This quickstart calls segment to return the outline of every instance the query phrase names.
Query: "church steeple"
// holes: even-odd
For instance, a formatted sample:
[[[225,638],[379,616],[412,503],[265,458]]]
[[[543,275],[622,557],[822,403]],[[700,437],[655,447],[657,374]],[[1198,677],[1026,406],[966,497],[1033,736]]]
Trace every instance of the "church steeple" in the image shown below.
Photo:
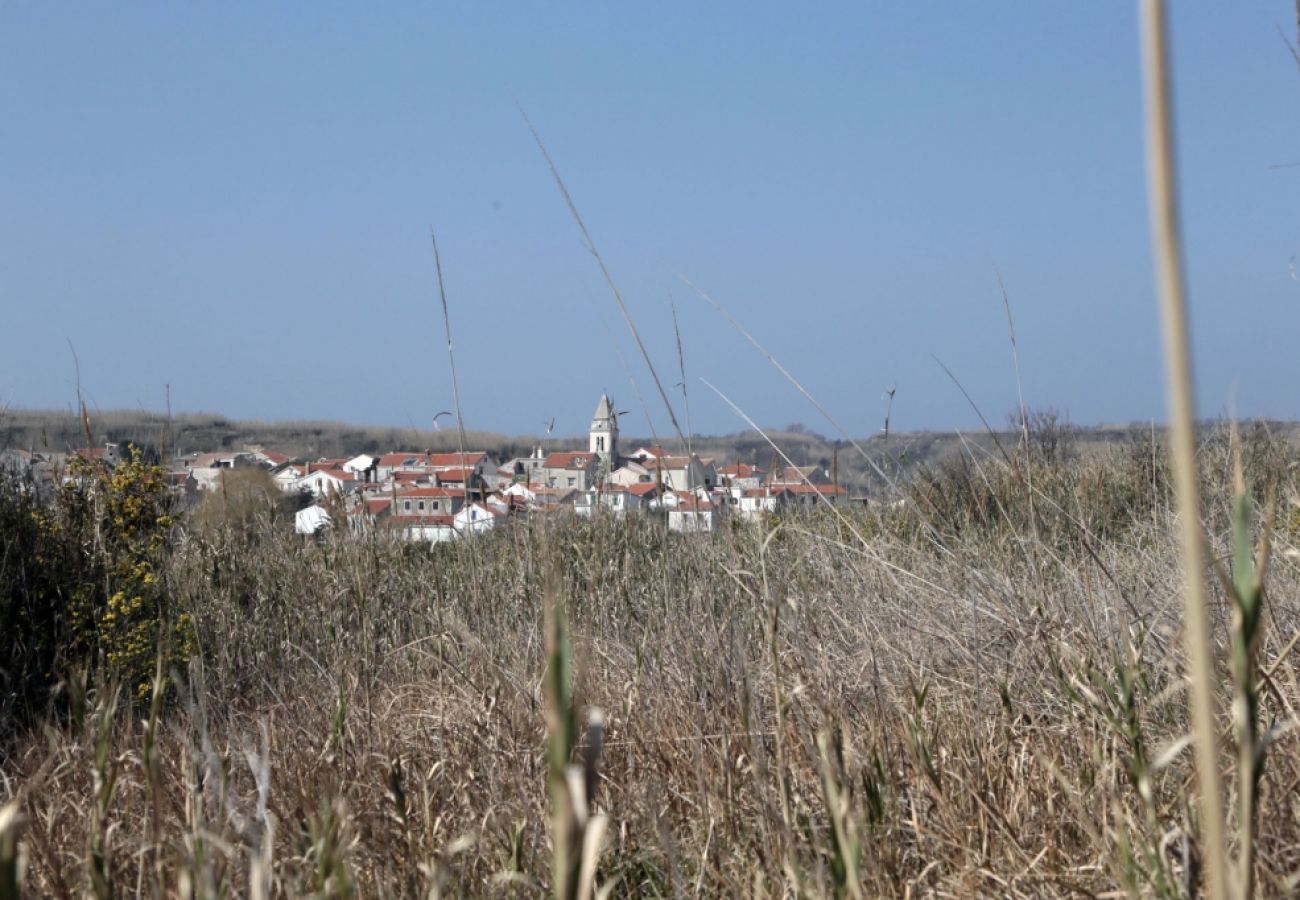
[[[618,466],[618,430],[617,415],[614,411],[610,399],[606,394],[602,394],[594,415],[590,431],[589,449],[592,454],[600,456],[608,465],[607,471],[611,471]]]

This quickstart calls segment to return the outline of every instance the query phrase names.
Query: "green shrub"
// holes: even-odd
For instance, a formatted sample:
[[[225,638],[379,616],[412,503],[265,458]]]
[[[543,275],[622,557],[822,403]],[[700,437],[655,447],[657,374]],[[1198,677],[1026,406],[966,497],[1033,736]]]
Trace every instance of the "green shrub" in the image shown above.
[[[170,616],[162,577],[173,526],[170,497],[162,468],[146,463],[133,447],[127,459],[112,469],[97,461],[71,460],[63,483],[48,503],[40,501],[33,483],[9,474],[0,479],[0,629],[11,638],[0,652],[0,674],[4,705],[24,717],[44,706],[46,693],[74,666],[88,666],[104,677],[127,685],[138,702],[146,699],[159,652],[167,666],[181,665],[194,651],[193,625],[187,615]]]

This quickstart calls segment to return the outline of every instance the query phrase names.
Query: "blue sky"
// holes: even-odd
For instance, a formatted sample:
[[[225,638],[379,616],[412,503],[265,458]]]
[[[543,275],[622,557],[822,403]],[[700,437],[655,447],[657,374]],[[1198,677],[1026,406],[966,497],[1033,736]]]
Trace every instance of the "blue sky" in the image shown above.
[[[423,424],[452,401],[428,230],[438,228],[467,426],[524,434],[554,416],[558,433],[581,432],[602,389],[633,411],[627,430],[647,432],[619,354],[627,361],[661,433],[669,427],[640,358],[515,104],[521,104],[543,136],[668,385],[677,382],[670,302],[679,309],[695,430],[723,434],[744,425],[696,379],[706,377],[762,424],[832,430],[678,275],[684,275],[730,309],[856,435],[880,428],[885,387],[896,384],[895,428],[976,427],[978,419],[934,359],[943,361],[995,422],[1016,405],[1016,384],[997,278],[1000,270],[1014,307],[1026,402],[1065,410],[1081,424],[1162,418],[1161,363],[1147,239],[1136,16],[1134,4],[713,3],[53,4],[0,2],[0,405],[67,408],[74,396],[72,341],[88,399],[98,408],[161,408],[169,384],[174,408],[264,419],[323,418],[370,424]],[[1290,270],[1300,244],[1300,169],[1275,166],[1300,161],[1300,75],[1278,29],[1294,32],[1294,6],[1277,2],[1176,3],[1173,39],[1190,290],[1201,412],[1300,417],[1295,342],[1300,332],[1300,285]]]

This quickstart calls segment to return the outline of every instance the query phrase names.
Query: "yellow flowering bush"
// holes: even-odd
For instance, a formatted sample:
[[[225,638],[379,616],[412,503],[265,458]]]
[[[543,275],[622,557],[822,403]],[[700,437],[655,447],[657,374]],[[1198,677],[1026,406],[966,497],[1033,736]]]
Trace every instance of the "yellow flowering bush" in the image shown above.
[[[56,495],[44,505],[19,486],[6,483],[0,513],[5,549],[18,550],[19,567],[0,571],[0,624],[18,637],[9,652],[24,655],[17,670],[0,656],[0,670],[22,672],[22,692],[32,694],[57,679],[68,663],[85,662],[127,685],[137,700],[146,700],[159,652],[166,667],[183,666],[196,647],[191,617],[170,614],[162,572],[173,524],[165,470],[146,461],[134,446],[114,469],[97,460],[71,459]]]

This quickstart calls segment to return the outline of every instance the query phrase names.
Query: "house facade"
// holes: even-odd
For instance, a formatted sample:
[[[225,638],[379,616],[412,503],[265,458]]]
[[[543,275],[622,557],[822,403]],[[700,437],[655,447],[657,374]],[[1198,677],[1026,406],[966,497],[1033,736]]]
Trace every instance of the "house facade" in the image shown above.
[[[601,462],[601,456],[590,452],[578,451],[550,453],[546,458],[542,470],[542,483],[551,488],[584,491],[594,484]]]

